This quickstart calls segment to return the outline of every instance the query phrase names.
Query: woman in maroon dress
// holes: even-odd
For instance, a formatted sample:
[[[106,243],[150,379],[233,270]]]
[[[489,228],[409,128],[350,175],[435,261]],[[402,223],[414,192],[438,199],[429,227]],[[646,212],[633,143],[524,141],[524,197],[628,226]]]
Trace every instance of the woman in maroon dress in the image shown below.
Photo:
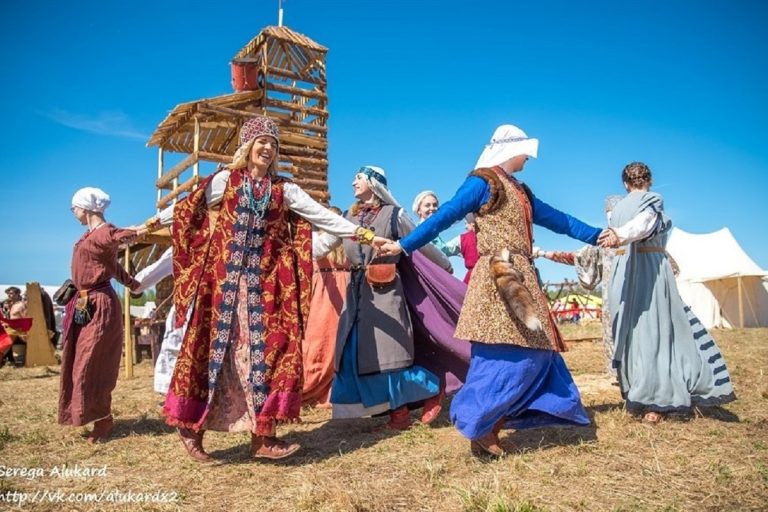
[[[104,220],[104,211],[110,203],[110,197],[100,189],[88,187],[78,190],[73,197],[71,210],[78,221],[89,228],[75,245],[71,265],[72,279],[79,292],[68,304],[65,322],[59,403],[59,424],[79,426],[95,421],[93,430],[86,439],[91,443],[105,440],[112,431],[111,396],[117,380],[122,350],[123,330],[120,301],[109,281],[114,278],[132,290],[140,284],[118,263],[118,246],[134,237],[136,232],[130,229],[119,229]]]

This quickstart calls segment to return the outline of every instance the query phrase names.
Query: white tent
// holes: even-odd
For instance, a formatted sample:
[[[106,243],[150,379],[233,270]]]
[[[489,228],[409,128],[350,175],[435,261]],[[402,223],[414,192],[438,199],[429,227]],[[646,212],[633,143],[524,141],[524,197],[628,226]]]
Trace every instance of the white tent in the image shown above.
[[[666,249],[679,265],[680,272],[676,280],[683,301],[689,305],[705,327],[768,327],[768,273],[762,269],[745,253],[728,228],[705,234],[691,234],[674,227]]]

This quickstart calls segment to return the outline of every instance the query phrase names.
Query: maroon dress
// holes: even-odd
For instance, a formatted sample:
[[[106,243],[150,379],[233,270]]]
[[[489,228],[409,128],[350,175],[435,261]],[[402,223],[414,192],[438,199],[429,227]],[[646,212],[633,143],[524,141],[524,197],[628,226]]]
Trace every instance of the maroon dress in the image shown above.
[[[65,320],[58,418],[60,424],[78,426],[109,416],[111,412],[111,394],[116,385],[122,352],[123,328],[121,306],[116,293],[109,281],[114,278],[132,290],[141,284],[130,276],[118,262],[118,246],[133,235],[133,231],[119,229],[110,224],[105,224],[92,231],[86,232],[75,245],[71,265],[72,279],[79,290],[88,290],[88,297],[92,306],[90,322],[83,326],[71,322],[73,303],[67,306],[67,316]]]

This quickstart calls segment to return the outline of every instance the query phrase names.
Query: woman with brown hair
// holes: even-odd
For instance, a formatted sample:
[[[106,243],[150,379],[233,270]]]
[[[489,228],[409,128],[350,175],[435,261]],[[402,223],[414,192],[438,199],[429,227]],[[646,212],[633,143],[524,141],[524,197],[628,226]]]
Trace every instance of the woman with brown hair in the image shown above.
[[[617,248],[608,289],[608,298],[612,319],[614,346],[613,364],[617,371],[620,388],[628,410],[642,416],[645,422],[658,423],[666,413],[690,413],[692,407],[720,405],[736,399],[723,357],[714,340],[679,295],[670,260],[664,249],[673,224],[664,212],[663,198],[657,193],[651,192],[652,176],[650,168],[642,162],[632,162],[622,170],[622,180],[628,194],[614,206],[609,219],[610,229],[600,237],[600,246]]]

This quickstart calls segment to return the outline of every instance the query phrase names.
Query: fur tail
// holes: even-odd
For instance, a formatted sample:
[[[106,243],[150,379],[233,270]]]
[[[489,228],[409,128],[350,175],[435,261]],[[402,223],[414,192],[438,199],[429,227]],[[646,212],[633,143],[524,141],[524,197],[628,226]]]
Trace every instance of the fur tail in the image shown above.
[[[502,298],[517,318],[531,331],[537,331],[543,328],[539,319],[537,318],[532,295],[523,283],[523,274],[515,269],[510,261],[510,253],[505,247],[490,259],[491,274]]]

